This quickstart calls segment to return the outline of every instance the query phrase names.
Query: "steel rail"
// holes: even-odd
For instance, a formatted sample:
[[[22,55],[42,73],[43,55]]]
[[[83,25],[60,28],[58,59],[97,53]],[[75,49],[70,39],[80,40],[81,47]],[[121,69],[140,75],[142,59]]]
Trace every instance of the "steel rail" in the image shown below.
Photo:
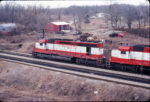
[[[41,61],[34,58],[30,58],[23,56],[25,57],[17,56],[18,55],[4,54],[0,53],[0,58],[8,60],[20,62],[28,64],[33,64],[34,66],[36,65],[44,67],[52,67],[49,70],[52,68],[56,70],[57,68],[57,72],[59,70],[63,70],[63,72],[68,71],[70,71],[76,73],[89,74],[87,75],[91,76],[91,73],[96,76],[100,76],[104,78],[104,77],[106,78],[102,80],[112,81],[113,78],[113,82],[115,82],[122,83],[131,85],[131,83],[135,86],[142,87],[150,89],[150,79],[148,78],[142,78],[124,75],[119,74],[109,73],[101,71],[97,71],[90,69],[84,69],[76,67],[70,67],[62,65],[49,63]],[[123,80],[125,82],[117,81],[119,80]],[[95,79],[97,78],[92,78]],[[112,80],[107,80],[110,79]],[[102,79],[101,77],[100,79]],[[81,74],[80,75],[81,77]],[[114,80],[115,78],[115,81]]]
[[[66,67],[66,64],[69,68],[71,66],[72,68],[72,66],[85,68],[86,69],[91,69],[96,71],[100,71],[113,73],[116,74],[117,73],[118,74],[130,76],[139,78],[142,77],[149,79],[150,79],[150,76],[149,76],[142,74],[133,73],[127,72],[123,72],[115,70],[110,70],[112,69],[107,70],[109,69],[97,68],[92,66],[88,66],[81,64],[83,65],[79,65],[75,63],[72,63],[68,61],[64,61],[64,60],[59,61],[56,59],[52,59],[54,58],[48,59],[38,58],[39,60],[43,62],[43,61],[46,62],[53,64],[65,65]],[[17,52],[11,51],[0,51],[2,53],[14,55],[28,57],[33,58],[32,54],[24,53]],[[40,60],[41,59],[43,60]]]

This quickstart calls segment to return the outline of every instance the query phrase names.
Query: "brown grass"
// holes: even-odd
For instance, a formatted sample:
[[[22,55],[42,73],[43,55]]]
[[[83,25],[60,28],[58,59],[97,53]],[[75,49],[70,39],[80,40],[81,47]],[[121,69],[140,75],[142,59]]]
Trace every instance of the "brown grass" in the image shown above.
[[[9,62],[1,61],[0,64],[5,65],[1,67],[0,68],[0,69],[5,68],[5,70],[1,71],[0,76],[0,100],[29,101],[36,101],[41,100],[39,101],[45,100],[70,101],[99,101],[97,100],[106,101],[124,101],[122,100],[129,101],[142,101],[150,99],[149,92],[150,94],[150,90],[124,85],[108,82],[89,79],[84,78],[70,75],[62,73],[50,71],[39,69],[33,67]]]

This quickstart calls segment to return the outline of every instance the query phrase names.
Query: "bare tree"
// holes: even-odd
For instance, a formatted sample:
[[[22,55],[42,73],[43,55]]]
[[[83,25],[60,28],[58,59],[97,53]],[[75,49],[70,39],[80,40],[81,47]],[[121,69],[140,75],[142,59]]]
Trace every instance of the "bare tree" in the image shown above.
[[[143,19],[143,13],[141,8],[139,8],[141,7],[137,8],[136,13],[137,11],[136,15],[136,19],[138,22],[138,28],[140,29],[141,28],[141,24]]]
[[[142,14],[143,24],[144,27],[146,24],[150,24],[149,14],[150,15],[149,9],[149,5],[147,6],[146,6],[142,5],[144,6],[140,6],[140,10]]]
[[[131,30],[131,28],[133,21],[135,21],[137,17],[136,16],[137,11],[136,10],[135,6],[128,5],[124,5],[122,11],[123,9],[122,13],[123,11],[123,16],[127,25],[129,30]]]
[[[61,20],[62,16],[62,12],[61,9],[58,9],[58,13],[57,16],[58,14],[57,19],[60,20]]]
[[[67,8],[57,8],[55,9],[45,8],[41,6],[30,6],[26,8],[23,6],[18,5],[14,3],[10,4],[10,2],[4,5],[0,4],[0,22],[3,23],[12,22],[17,23],[24,26],[26,29],[26,30],[30,31],[40,29],[42,29],[46,23],[53,19],[54,20],[60,20],[62,15],[62,14],[71,16],[72,14],[73,18],[74,23],[75,21],[76,28],[80,30],[82,26],[80,25],[83,23],[85,23],[85,21],[89,22],[89,17],[101,12],[102,13],[108,13],[107,17],[105,18],[109,19],[106,21],[111,21],[111,24],[114,29],[121,27],[121,22],[125,22],[125,23],[129,29],[132,29],[132,24],[134,21],[138,22],[139,29],[143,25],[141,24],[146,25],[150,22],[149,15],[149,6],[146,5],[142,6],[137,6],[121,4],[115,4],[108,6],[74,6]]]
[[[115,29],[119,28],[118,27],[118,23],[121,19],[121,15],[120,6],[117,4],[113,4],[115,5],[110,5],[109,8],[109,12],[110,16],[109,19],[111,22],[112,27]]]

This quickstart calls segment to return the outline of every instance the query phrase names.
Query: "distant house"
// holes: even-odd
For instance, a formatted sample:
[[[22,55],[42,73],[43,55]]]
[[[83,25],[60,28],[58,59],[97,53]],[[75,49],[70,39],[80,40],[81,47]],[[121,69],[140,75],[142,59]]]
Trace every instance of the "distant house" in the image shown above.
[[[98,13],[90,17],[91,19],[100,18],[104,18],[105,16],[109,16],[109,14],[103,13]]]
[[[50,22],[50,23],[46,25],[45,29],[47,30],[45,31],[54,32],[58,32],[64,30],[70,30],[71,26],[70,28],[70,23],[64,22]]]

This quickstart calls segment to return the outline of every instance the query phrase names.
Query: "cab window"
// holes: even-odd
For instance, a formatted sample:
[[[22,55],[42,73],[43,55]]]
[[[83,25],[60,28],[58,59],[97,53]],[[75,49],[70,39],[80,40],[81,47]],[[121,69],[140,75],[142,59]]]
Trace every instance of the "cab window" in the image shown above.
[[[121,54],[126,54],[126,51],[121,51]]]
[[[40,46],[43,46],[43,43],[40,43]]]

